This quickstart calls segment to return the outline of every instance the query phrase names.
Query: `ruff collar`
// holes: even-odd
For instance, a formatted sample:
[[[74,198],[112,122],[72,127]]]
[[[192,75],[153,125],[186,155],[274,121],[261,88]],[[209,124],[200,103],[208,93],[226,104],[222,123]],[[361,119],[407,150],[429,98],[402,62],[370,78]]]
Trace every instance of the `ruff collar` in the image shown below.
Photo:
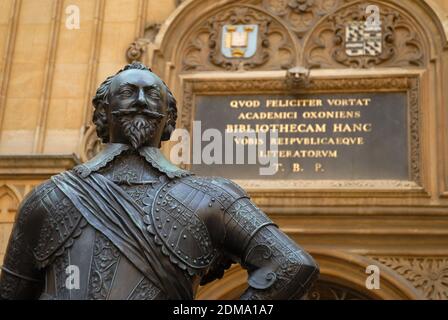
[[[74,170],[78,175],[84,178],[104,167],[118,156],[124,152],[131,149],[129,145],[117,143],[108,143],[103,151],[98,154],[90,160],[82,164],[75,167]],[[151,147],[146,146],[138,149],[138,153],[146,160],[146,162],[159,171],[165,174],[170,178],[181,177],[192,175],[193,173],[179,168],[166,159],[159,148]]]

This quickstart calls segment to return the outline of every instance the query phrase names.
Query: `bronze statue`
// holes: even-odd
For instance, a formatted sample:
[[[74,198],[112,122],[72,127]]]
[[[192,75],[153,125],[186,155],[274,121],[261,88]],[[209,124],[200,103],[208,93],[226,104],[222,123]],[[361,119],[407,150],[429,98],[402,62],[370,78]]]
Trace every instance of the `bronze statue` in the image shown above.
[[[134,62],[104,81],[99,88],[93,100],[94,110],[93,120],[96,125],[98,135],[106,145],[105,149],[93,159],[70,170],[54,176],[34,189],[21,204],[9,243],[0,279],[0,297],[4,299],[194,299],[198,286],[222,277],[225,270],[233,263],[238,263],[249,272],[248,287],[240,299],[290,299],[302,297],[320,272],[312,257],[281,232],[269,218],[251,202],[247,194],[238,186],[229,180],[215,177],[199,177],[170,163],[159,150],[160,142],[168,140],[175,127],[177,115],[176,101],[163,81],[142,64]],[[73,274],[79,278],[71,283]]]

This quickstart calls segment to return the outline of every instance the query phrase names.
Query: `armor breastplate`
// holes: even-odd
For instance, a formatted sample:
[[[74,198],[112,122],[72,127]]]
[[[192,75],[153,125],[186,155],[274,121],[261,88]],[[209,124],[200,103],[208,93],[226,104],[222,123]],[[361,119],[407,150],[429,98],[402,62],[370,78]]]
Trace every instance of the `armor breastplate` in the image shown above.
[[[44,292],[40,299],[165,299],[163,292],[153,284],[147,280],[115,246],[109,239],[89,225],[60,190],[54,186],[42,199],[41,203],[47,214],[41,233],[40,239],[34,251],[35,258],[46,271]]]
[[[207,227],[197,214],[197,209],[202,205],[207,205],[211,201],[200,191],[190,187],[181,181],[188,178],[178,178],[170,179],[165,175],[154,170],[139,155],[125,155],[125,157],[117,158],[113,165],[103,171],[104,175],[122,187],[143,209],[146,214],[143,219],[149,233],[154,237],[154,241],[165,256],[183,271],[187,271],[189,276],[203,275],[214,260],[216,251],[213,246]]]
[[[161,185],[156,192],[154,200],[148,198],[144,198],[144,210],[147,215],[144,221],[148,225],[147,229],[154,237],[155,242],[160,246],[163,253],[171,258],[170,260],[184,270],[188,270],[190,275],[201,274],[208,268],[214,259],[216,251],[213,247],[207,227],[197,214],[197,210],[200,206],[200,202],[209,202],[203,194],[196,190],[191,188],[181,182],[169,181]]]
[[[150,166],[141,155],[123,153],[110,163],[102,168],[98,172],[121,187],[145,213],[143,217],[147,232],[151,234],[158,248],[179,270],[179,276],[185,276],[195,289],[205,274],[211,280],[222,275],[224,268],[228,268],[229,263],[224,261],[215,248],[225,232],[215,226],[223,226],[222,214],[210,214],[210,212],[222,212],[234,201],[234,197],[212,183],[201,183],[202,180],[191,177],[176,177],[170,178]],[[54,260],[47,274],[46,297],[60,299],[132,299],[136,298],[149,299],[161,299],[165,297],[162,291],[147,280],[105,236],[88,225],[76,209],[67,205],[71,203],[61,194],[48,199],[49,203],[59,197],[60,201],[69,207],[56,212],[70,212],[71,218],[78,222],[64,239],[56,238],[60,246],[52,251],[44,248],[54,247],[54,237],[36,253],[45,256],[39,259],[49,262]],[[80,268],[80,274],[89,275],[82,279],[83,287],[82,293],[76,293],[72,290],[66,290],[64,286],[67,277],[66,268],[75,262]]]

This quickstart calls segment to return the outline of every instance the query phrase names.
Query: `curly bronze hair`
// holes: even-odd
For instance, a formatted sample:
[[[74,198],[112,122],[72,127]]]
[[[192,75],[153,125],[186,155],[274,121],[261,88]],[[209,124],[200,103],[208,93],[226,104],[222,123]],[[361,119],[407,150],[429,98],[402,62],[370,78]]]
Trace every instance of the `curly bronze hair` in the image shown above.
[[[93,122],[96,126],[96,133],[103,143],[109,143],[109,128],[106,111],[106,106],[108,106],[108,101],[110,89],[110,85],[115,76],[124,71],[133,69],[140,70],[145,70],[152,73],[152,70],[140,62],[134,62],[127,65],[114,75],[107,77],[105,81],[103,81],[97,90],[92,102],[94,109],[93,118]],[[162,134],[161,141],[165,141],[169,140],[171,135],[175,128],[177,117],[177,102],[167,85],[162,81],[165,87],[167,94],[167,120]]]

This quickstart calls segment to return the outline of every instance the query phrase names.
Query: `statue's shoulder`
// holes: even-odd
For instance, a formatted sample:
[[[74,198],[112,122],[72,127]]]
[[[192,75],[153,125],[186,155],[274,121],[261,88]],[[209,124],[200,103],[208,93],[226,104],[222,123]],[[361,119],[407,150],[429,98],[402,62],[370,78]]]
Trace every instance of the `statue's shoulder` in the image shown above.
[[[236,200],[242,198],[249,198],[248,194],[237,184],[231,180],[222,177],[204,176],[199,176],[193,175],[191,176],[183,177],[178,180],[180,183],[186,185],[190,188],[195,189],[201,192],[207,196],[214,201],[217,201],[220,205],[226,209]]]
[[[85,226],[85,220],[83,221],[82,216],[69,199],[57,186],[54,182],[50,179],[35,187],[25,198],[20,207],[16,222],[17,226],[22,234],[26,237],[38,266],[43,267],[49,262],[50,258],[58,251],[62,252],[67,245],[68,240],[74,237],[77,232],[80,228]]]
[[[29,225],[31,226],[35,223],[45,218],[46,212],[43,200],[46,196],[57,188],[55,184],[51,180],[47,180],[33,188],[25,197],[23,201],[21,202],[16,219],[16,223],[19,224],[25,228]]]

